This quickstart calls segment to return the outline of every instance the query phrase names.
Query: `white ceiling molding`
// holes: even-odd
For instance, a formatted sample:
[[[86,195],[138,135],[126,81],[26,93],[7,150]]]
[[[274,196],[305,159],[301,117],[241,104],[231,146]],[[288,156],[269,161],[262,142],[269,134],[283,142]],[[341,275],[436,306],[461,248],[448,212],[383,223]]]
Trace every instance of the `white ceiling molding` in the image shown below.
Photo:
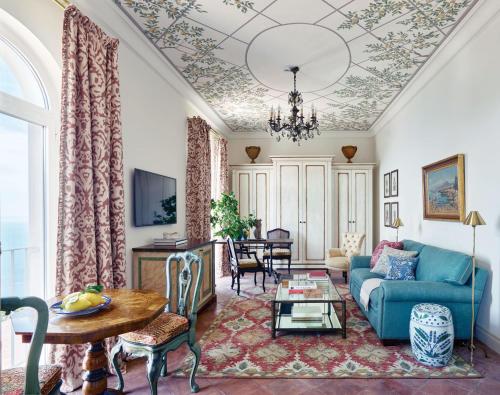
[[[161,55],[150,41],[146,38],[132,21],[123,14],[113,2],[109,1],[105,1],[99,2],[99,7],[95,7],[95,2],[91,0],[73,0],[73,2],[82,12],[93,20],[104,30],[113,36],[120,39],[120,45],[125,45],[131,50],[136,53],[138,57],[145,61],[153,70],[191,104],[193,108],[211,124],[213,128],[226,137],[232,136],[231,131],[221,118],[179,74],[177,70]]]
[[[429,61],[424,64],[417,77],[411,80],[398,97],[387,109],[378,120],[374,123],[370,129],[371,135],[376,135],[382,131],[387,124],[430,82],[465,45],[484,29],[489,22],[495,18],[500,12],[500,1],[483,0],[479,0],[471,12],[465,15],[458,25],[448,36],[441,46],[439,46]]]
[[[314,103],[318,111],[321,131],[369,131],[405,88],[468,12],[474,7],[478,0],[400,0],[396,1],[356,0],[169,0],[160,1],[136,0],[113,0],[124,14],[138,27],[160,54],[164,56],[236,134],[264,130],[270,105],[287,108],[287,77],[292,87],[291,74],[281,71],[288,65],[298,65],[302,68],[297,77],[297,89],[303,92],[305,108]]]

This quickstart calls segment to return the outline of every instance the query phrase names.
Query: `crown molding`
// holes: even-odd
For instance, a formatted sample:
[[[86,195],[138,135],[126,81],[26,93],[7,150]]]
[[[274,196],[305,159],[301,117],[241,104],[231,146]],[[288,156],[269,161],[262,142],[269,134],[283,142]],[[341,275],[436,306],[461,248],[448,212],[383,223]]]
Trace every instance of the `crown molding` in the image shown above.
[[[394,101],[384,112],[380,118],[373,125],[368,131],[374,136],[381,132],[386,125],[440,72],[466,44],[470,41],[486,27],[500,12],[500,1],[482,0],[478,0],[477,4],[470,10],[449,35],[441,44],[417,73]]]
[[[73,2],[84,14],[88,16],[107,32],[120,40],[120,44],[126,46],[155,71],[157,75],[170,85],[180,96],[185,98],[193,108],[203,116],[211,125],[216,130],[227,138],[234,133],[219,116],[189,84],[174,67],[144,35],[139,29],[119,8],[113,1],[100,1],[97,8],[94,0],[73,0]]]

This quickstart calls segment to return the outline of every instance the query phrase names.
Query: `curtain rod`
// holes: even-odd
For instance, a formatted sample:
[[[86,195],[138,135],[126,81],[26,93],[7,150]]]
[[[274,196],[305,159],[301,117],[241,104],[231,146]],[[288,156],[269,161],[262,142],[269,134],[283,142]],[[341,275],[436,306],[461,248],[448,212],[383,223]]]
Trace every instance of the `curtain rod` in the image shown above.
[[[64,10],[65,9],[70,5],[70,1],[68,0],[53,0],[54,4],[55,3]]]

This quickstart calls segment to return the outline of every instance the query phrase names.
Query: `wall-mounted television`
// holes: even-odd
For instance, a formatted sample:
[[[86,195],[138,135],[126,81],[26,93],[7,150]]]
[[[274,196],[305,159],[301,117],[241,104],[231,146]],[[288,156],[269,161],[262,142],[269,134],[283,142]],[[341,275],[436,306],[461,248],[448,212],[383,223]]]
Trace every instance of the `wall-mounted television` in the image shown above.
[[[137,227],[154,225],[177,224],[176,195],[176,179],[139,169],[134,169],[134,223]]]

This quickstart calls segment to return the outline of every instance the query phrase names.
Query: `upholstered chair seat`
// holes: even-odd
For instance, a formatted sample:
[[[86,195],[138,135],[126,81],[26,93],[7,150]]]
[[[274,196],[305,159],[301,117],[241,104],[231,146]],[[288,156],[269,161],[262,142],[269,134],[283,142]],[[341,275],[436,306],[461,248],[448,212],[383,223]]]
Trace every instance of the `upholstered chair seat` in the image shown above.
[[[20,367],[18,368],[14,368],[1,371],[1,389],[0,393],[6,395],[24,395],[25,373],[25,367]],[[50,394],[61,380],[61,374],[62,370],[60,366],[54,365],[45,365],[43,366],[39,366],[38,374],[40,385],[40,392],[42,395],[46,395]]]
[[[255,268],[259,266],[258,262],[254,259],[251,258],[247,259],[239,259],[239,264],[240,268]]]
[[[286,248],[273,248],[273,255],[274,257],[283,256],[287,256],[291,255],[291,253],[290,249]],[[268,249],[264,250],[263,255],[265,257],[269,257],[270,255],[270,251],[271,250]]]
[[[169,341],[178,335],[189,330],[189,321],[186,317],[173,313],[165,312],[141,330],[126,333],[119,336],[121,338],[129,342],[136,343],[140,343],[148,345],[158,345]]]
[[[349,270],[351,257],[360,255],[362,245],[366,235],[362,233],[343,233],[341,240],[342,240],[340,248],[331,248],[326,253],[325,265],[329,269],[342,271],[346,284],[347,282],[347,273]]]

